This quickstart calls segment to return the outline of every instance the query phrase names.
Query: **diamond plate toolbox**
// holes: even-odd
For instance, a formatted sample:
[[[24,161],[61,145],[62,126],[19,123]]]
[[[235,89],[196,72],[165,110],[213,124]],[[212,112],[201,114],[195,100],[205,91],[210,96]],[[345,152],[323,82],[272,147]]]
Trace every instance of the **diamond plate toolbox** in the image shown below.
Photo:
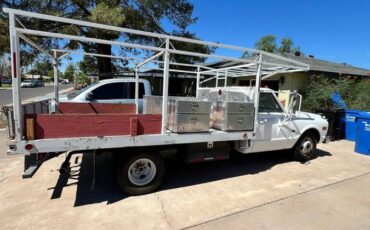
[[[210,120],[211,102],[195,100],[170,100],[168,107],[168,114],[167,127],[170,131],[178,133],[204,132],[208,132],[210,127]]]
[[[254,122],[254,103],[238,102],[222,102],[218,101],[213,103],[212,116],[212,126],[213,128],[225,131],[246,131],[253,130]]]
[[[145,95],[144,96],[144,100],[143,113],[146,114],[161,114],[162,112],[162,96],[155,96],[149,95],[151,96]]]
[[[162,96],[144,95],[144,106],[143,113],[146,114],[162,114],[162,105],[163,99],[162,101]],[[197,100],[196,98],[192,97],[181,97],[169,96],[168,99],[168,103],[172,102],[170,101],[172,100],[191,101]]]

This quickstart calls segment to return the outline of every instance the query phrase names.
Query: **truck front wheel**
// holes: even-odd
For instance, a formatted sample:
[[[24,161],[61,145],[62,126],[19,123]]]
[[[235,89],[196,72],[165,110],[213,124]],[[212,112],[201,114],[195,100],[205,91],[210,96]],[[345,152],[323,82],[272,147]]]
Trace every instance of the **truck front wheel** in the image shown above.
[[[131,195],[140,195],[149,193],[153,191],[159,187],[162,182],[164,175],[165,170],[165,166],[162,157],[158,154],[141,153],[143,154],[131,154],[130,156],[122,158],[117,168],[117,180],[118,184],[123,191]]]
[[[313,159],[317,156],[316,149],[317,141],[314,134],[310,132],[306,132],[308,133],[303,134],[301,138],[299,139],[294,148],[293,147],[295,157],[298,161],[305,162],[309,160]]]

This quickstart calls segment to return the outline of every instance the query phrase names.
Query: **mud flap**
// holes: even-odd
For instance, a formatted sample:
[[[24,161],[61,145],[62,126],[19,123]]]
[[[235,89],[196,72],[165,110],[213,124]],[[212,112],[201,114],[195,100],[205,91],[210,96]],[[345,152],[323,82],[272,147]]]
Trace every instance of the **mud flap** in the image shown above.
[[[37,153],[32,153],[28,155],[25,155],[24,158],[24,172],[22,176],[23,179],[27,178],[31,178],[37,170],[40,164],[38,160],[38,156]]]

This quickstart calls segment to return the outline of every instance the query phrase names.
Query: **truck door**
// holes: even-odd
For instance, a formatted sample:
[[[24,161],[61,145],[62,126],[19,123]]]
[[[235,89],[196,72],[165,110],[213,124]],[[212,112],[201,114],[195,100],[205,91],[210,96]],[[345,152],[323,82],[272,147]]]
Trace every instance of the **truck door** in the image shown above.
[[[126,82],[125,85],[125,100],[126,102],[124,103],[130,103],[134,104],[135,102],[135,83],[133,82]],[[143,111],[143,97],[145,93],[145,89],[144,84],[143,82],[139,82],[139,103],[139,113],[142,113]],[[147,95],[149,95],[148,93]]]
[[[135,104],[135,82],[116,82],[114,83],[109,83],[101,86],[93,90],[91,97],[91,101],[101,103],[120,103]],[[144,86],[141,81],[139,84],[139,112],[142,112],[143,104]]]
[[[291,134],[289,128],[285,125],[283,123],[285,116],[285,112],[275,97],[272,92],[261,92],[260,95],[259,112],[259,116],[256,137],[253,144],[253,152],[270,151],[274,150],[285,149],[288,145],[291,138]]]
[[[111,83],[105,84],[95,89],[91,92],[91,101],[101,103],[121,103],[124,98],[125,98],[124,93],[124,83],[120,82],[114,82],[116,83]]]

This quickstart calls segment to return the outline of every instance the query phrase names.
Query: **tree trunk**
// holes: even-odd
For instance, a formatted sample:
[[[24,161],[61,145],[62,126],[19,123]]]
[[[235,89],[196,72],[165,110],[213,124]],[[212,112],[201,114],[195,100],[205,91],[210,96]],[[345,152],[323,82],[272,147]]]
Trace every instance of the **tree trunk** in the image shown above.
[[[99,80],[112,78],[112,65],[111,58],[101,57],[98,57],[97,59],[98,63],[99,79],[101,79]],[[111,45],[101,44],[97,44],[97,52],[98,54],[111,55],[112,53],[111,49]]]

